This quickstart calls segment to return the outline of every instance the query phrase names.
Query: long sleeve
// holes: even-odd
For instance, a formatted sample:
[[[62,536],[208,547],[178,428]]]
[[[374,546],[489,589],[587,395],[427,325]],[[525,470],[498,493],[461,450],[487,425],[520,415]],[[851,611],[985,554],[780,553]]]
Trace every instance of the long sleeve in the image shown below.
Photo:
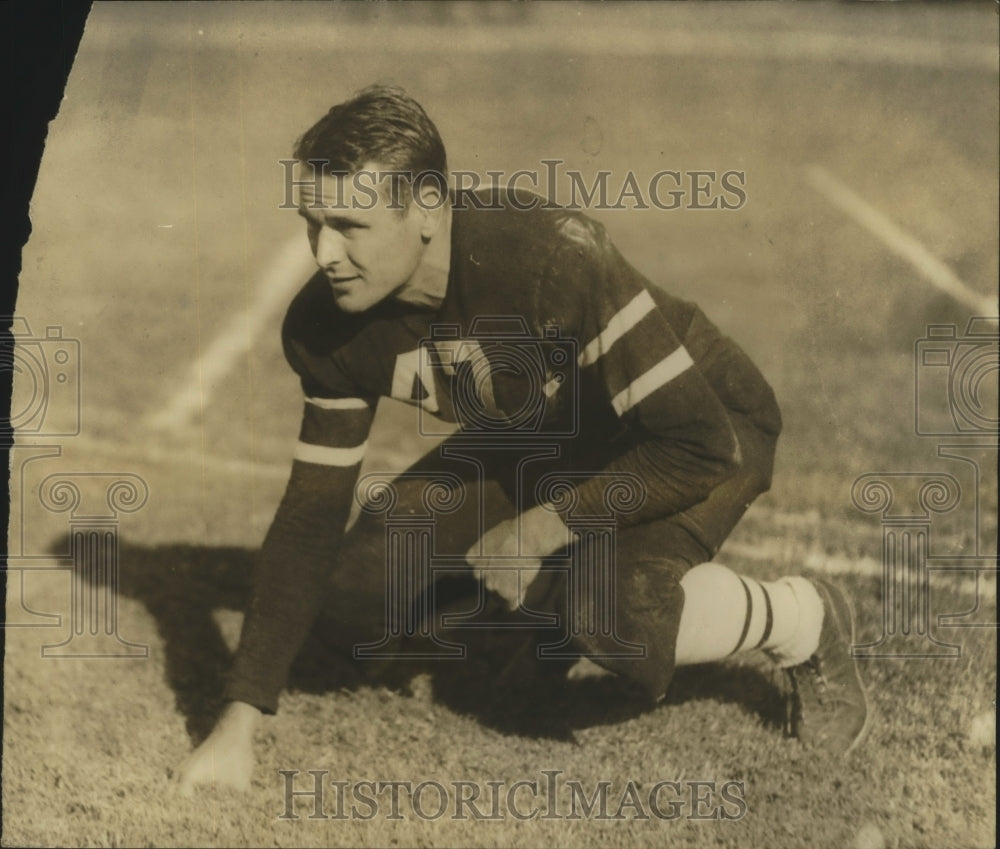
[[[319,612],[344,529],[373,414],[373,401],[348,397],[335,398],[307,397],[301,428],[289,483],[260,553],[254,575],[251,600],[246,611],[240,644],[226,690],[227,698],[253,704],[266,712],[274,713],[291,666]]]
[[[577,335],[581,384],[591,397],[609,404],[628,436],[629,448],[600,472],[611,475],[625,473],[637,476],[644,483],[646,498],[640,510],[620,518],[625,526],[680,512],[703,500],[710,491],[736,471],[740,449],[725,408],[681,338],[694,312],[680,308],[669,319],[644,277],[626,262],[598,225],[573,216],[564,226],[572,238],[573,249],[563,254],[580,288]],[[603,493],[607,478],[582,482],[576,487],[582,511],[593,514],[604,513]]]
[[[300,378],[305,400],[300,431],[287,488],[257,559],[240,642],[226,688],[226,698],[251,704],[273,714],[292,665],[320,611],[344,531],[377,400],[358,391],[336,356],[341,317],[334,310],[325,279],[318,275],[304,287],[291,305],[282,329],[283,348],[288,362]]]

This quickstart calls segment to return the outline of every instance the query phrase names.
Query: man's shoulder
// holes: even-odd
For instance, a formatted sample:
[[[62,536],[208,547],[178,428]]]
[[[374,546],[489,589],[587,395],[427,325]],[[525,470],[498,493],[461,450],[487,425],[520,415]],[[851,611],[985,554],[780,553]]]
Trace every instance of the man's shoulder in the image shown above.
[[[562,245],[582,250],[600,250],[610,244],[603,226],[579,211],[557,205],[547,198],[522,188],[508,185],[459,192],[453,199],[453,210],[457,212],[456,220],[459,237],[503,241],[514,239],[530,244],[544,244],[551,250]]]
[[[492,187],[476,192],[468,192],[453,209],[452,273],[448,282],[459,290],[449,298],[450,304],[475,315],[497,315],[515,313],[524,318],[532,332],[540,332],[544,326],[555,324],[565,328],[574,328],[593,294],[589,287],[590,271],[595,268],[592,253],[601,239],[603,228],[578,213],[550,204],[545,198],[524,190],[507,187]]]
[[[615,250],[603,226],[580,212],[555,205],[545,198],[522,189],[506,186],[466,193],[465,202],[456,207],[453,230],[453,257],[462,276],[496,282],[495,278],[503,278],[503,290],[512,296],[530,297],[531,290],[553,290],[571,298],[586,296],[586,286],[591,274],[601,269],[611,269],[615,263]]]

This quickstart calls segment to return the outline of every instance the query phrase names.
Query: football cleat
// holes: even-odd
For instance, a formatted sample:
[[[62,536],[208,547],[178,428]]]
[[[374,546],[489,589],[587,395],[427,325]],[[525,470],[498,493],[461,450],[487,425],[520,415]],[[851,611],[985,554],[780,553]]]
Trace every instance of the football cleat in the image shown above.
[[[855,640],[854,614],[847,599],[839,589],[826,581],[814,578],[813,583],[823,603],[824,615],[819,646],[806,662],[785,669],[792,689],[785,730],[808,746],[835,756],[845,756],[859,744],[867,729],[869,713],[867,699],[857,666],[851,655],[851,647]]]

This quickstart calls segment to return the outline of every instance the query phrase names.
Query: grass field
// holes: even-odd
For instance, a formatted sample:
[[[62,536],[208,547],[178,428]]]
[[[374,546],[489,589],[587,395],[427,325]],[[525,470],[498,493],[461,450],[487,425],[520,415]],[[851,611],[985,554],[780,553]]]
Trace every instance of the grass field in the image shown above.
[[[79,343],[80,435],[66,438],[22,436],[13,458],[11,552],[36,570],[8,574],[8,626],[7,635],[4,675],[3,845],[549,846],[964,847],[995,845],[996,576],[997,504],[995,434],[979,434],[975,465],[938,454],[971,439],[916,434],[914,349],[930,324],[956,324],[987,311],[998,279],[997,16],[994,6],[750,5],[454,7],[316,4],[107,4],[92,14],[40,171],[17,309],[39,339],[51,325]],[[174,794],[170,774],[211,726],[239,628],[249,569],[282,492],[298,424],[299,390],[282,357],[277,331],[283,308],[311,261],[295,210],[282,210],[281,167],[296,136],[333,103],[374,80],[401,83],[423,103],[446,139],[452,169],[516,171],[555,157],[586,174],[702,170],[746,172],[747,204],[737,211],[595,211],[627,258],[659,285],[695,301],[754,357],[777,391],[785,422],[773,489],[753,506],[717,559],[762,579],[807,569],[835,574],[857,602],[861,642],[874,642],[883,632],[882,527],[852,503],[852,485],[861,474],[901,473],[897,512],[915,512],[914,475],[952,475],[962,496],[933,522],[930,550],[953,567],[930,577],[931,635],[960,649],[954,658],[877,658],[862,663],[876,715],[866,746],[842,763],[822,763],[781,734],[779,689],[759,660],[682,670],[665,703],[649,710],[611,678],[539,683],[529,698],[497,703],[482,665],[416,665],[396,670],[393,681],[363,681],[310,644],[276,715],[262,725],[254,787],[245,799],[210,790],[190,801]],[[610,780],[614,808],[628,781],[743,781],[747,811],[740,820],[640,819],[421,820],[404,804],[404,820],[309,819],[310,805],[298,798],[299,819],[286,820],[282,770],[325,770],[340,780],[542,781],[546,769],[587,786]],[[42,657],[71,633],[71,574],[64,568],[70,517],[38,504],[48,475],[99,481],[95,474],[137,474],[149,488],[148,502],[120,519],[119,635],[149,649],[146,658]],[[386,404],[369,468],[397,468],[418,446],[385,437],[411,411]],[[817,169],[875,209],[924,252],[904,252],[859,207],[841,208],[814,178]],[[949,422],[947,385],[921,397],[921,422]],[[54,384],[45,417],[73,416],[73,395]],[[946,292],[929,256],[949,270],[966,294]],[[996,422],[996,391],[986,380],[980,401]]]

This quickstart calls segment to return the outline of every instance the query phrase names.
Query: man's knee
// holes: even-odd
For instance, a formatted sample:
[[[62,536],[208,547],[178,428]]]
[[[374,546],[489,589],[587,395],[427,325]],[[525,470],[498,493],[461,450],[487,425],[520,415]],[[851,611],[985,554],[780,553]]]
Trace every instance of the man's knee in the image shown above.
[[[600,598],[598,607],[589,606],[585,594],[569,592],[567,600],[567,624],[574,632],[573,645],[585,656],[629,681],[654,702],[664,695],[674,674],[675,645],[684,599],[681,578],[692,565],[685,560],[647,555],[617,564],[614,579],[615,593],[612,605]],[[608,618],[599,614],[602,609]]]
[[[736,434],[740,444],[741,462],[739,467],[731,480],[737,483],[738,487],[748,500],[752,500],[770,489],[778,436],[781,428],[779,415],[775,406],[774,415],[778,419],[763,426],[758,420],[742,414],[731,414]]]

